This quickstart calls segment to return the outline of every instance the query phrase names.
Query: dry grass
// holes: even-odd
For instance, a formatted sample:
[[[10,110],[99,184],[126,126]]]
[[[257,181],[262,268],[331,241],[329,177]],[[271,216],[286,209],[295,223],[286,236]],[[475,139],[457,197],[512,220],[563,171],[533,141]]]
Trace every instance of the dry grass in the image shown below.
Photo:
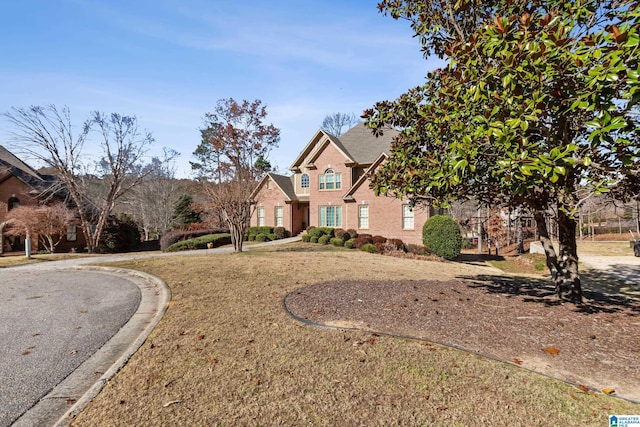
[[[122,263],[118,266],[146,271],[164,279],[172,290],[172,301],[164,318],[133,358],[74,422],[76,426],[114,425],[285,426],[422,425],[601,426],[607,423],[609,414],[640,413],[640,406],[611,397],[590,393],[519,368],[447,348],[415,341],[344,330],[320,329],[296,322],[283,311],[282,300],[286,294],[309,284],[357,277],[376,280],[415,279],[449,280],[461,276],[488,274],[497,271],[485,266],[459,263],[445,263],[395,258],[295,243],[284,248],[257,249],[245,254],[184,256]]]

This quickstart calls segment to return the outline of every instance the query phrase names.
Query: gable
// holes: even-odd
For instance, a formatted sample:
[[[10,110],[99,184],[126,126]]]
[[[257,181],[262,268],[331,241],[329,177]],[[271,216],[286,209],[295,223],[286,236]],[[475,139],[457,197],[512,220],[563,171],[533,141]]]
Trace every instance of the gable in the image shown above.
[[[313,163],[323,152],[327,147],[331,145],[343,155],[347,163],[353,161],[348,154],[338,139],[321,129],[316,132],[316,133],[293,163],[289,169],[295,172],[300,172],[303,167],[311,169],[315,169],[315,164]]]
[[[267,173],[258,184],[249,197],[254,200],[259,192],[268,187],[268,183],[273,183],[274,187],[278,189],[282,194],[286,202],[290,202],[297,199],[294,189],[294,186],[292,181],[292,177],[271,173]]]

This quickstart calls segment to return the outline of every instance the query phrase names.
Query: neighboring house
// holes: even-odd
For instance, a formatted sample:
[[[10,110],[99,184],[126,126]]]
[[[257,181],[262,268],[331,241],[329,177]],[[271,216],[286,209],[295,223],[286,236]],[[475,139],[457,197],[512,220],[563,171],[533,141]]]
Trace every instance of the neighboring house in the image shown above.
[[[52,176],[39,173],[30,167],[2,146],[0,146],[0,254],[3,252],[24,250],[24,238],[4,236],[2,227],[9,210],[21,205],[36,205],[42,189],[49,187],[56,178]],[[67,251],[78,247],[84,248],[85,244],[81,230],[78,230],[75,224],[69,224],[67,234],[56,248],[61,251]],[[37,250],[37,239],[33,237],[33,251]]]
[[[295,235],[305,230],[309,226],[324,226],[355,230],[360,234],[380,235],[385,237],[402,239],[405,243],[422,244],[422,226],[429,216],[429,208],[412,208],[408,201],[390,197],[376,196],[370,186],[369,177],[388,157],[392,139],[397,135],[397,131],[388,128],[381,137],[377,137],[361,122],[338,138],[321,129],[316,133],[291,166],[292,176],[285,176],[269,173],[260,182],[252,195],[256,206],[250,225],[282,226]]]

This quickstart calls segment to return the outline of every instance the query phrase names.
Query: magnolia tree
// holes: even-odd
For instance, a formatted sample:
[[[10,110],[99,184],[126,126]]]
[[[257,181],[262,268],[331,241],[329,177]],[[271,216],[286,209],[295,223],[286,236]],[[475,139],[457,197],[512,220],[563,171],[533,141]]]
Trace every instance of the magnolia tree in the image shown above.
[[[74,212],[66,207],[62,202],[50,205],[22,205],[10,210],[6,216],[6,221],[9,226],[6,232],[7,235],[22,236],[29,238],[37,237],[48,252],[53,253],[56,247],[61,241],[66,234],[67,226],[73,222],[74,218]]]
[[[383,13],[408,20],[422,44],[425,55],[435,54],[446,62],[446,66],[428,74],[425,84],[409,91],[396,100],[379,102],[365,114],[369,127],[379,134],[385,125],[393,125],[402,131],[392,145],[391,157],[372,182],[377,192],[411,197],[414,202],[442,205],[454,200],[472,197],[489,206],[526,207],[533,213],[558,297],[576,302],[583,300],[576,247],[576,214],[580,206],[594,194],[611,193],[621,200],[636,195],[639,189],[640,151],[637,102],[640,98],[638,79],[639,11],[637,0],[568,2],[563,0],[536,0],[517,2],[474,0],[444,0],[420,1],[384,0],[378,6]],[[548,224],[558,227],[559,251],[552,245]]]
[[[192,163],[192,167],[204,185],[209,204],[220,213],[230,230],[235,252],[241,252],[244,235],[249,226],[254,205],[250,195],[265,172],[265,163],[270,150],[278,145],[280,130],[273,125],[263,123],[267,116],[266,108],[260,100],[236,102],[233,98],[219,100],[213,112],[205,114],[205,127],[201,130],[202,142],[194,154],[200,161]]]

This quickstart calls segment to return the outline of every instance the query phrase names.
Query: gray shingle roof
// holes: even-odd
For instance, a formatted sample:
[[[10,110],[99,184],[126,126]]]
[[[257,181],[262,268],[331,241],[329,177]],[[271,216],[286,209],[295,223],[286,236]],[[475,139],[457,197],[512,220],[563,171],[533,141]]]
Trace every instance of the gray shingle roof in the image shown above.
[[[288,176],[280,175],[272,173],[267,174],[273,179],[275,183],[279,186],[286,195],[289,200],[296,200],[297,198],[295,193],[293,179],[295,178],[292,176]]]
[[[359,123],[339,137],[337,143],[343,151],[356,162],[360,164],[369,164],[374,162],[383,152],[389,154],[391,146],[391,142],[398,133],[395,129],[390,128],[385,130],[383,135],[379,137],[374,136],[372,131],[366,127],[365,123]]]
[[[46,178],[27,165],[10,152],[4,147],[0,145],[0,171],[4,168],[13,175],[25,183],[31,186],[35,186],[43,181]]]

